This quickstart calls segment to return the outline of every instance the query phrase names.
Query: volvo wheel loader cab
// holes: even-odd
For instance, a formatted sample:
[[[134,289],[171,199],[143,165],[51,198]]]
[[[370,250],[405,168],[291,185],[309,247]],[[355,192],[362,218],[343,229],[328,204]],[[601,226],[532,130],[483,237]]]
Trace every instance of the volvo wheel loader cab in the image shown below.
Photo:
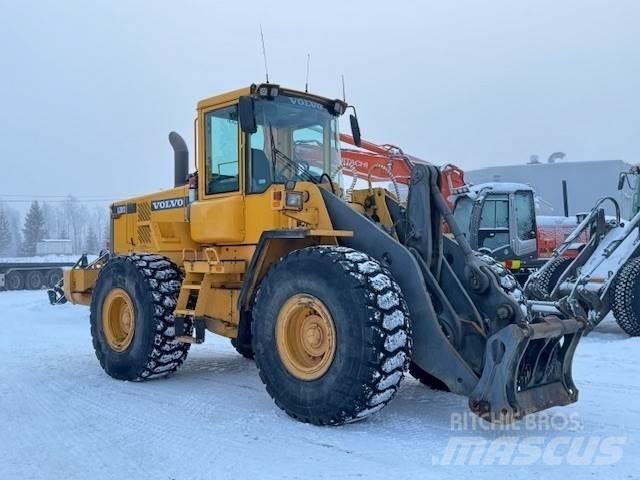
[[[348,107],[343,102],[263,83],[207,99],[198,103],[196,129],[196,171],[187,177],[184,167],[185,146],[173,133],[171,142],[176,153],[176,186],[172,189],[115,203],[112,207],[112,253],[89,265],[79,265],[65,274],[64,291],[69,301],[91,305],[91,328],[96,355],[105,371],[114,378],[138,381],[174,372],[184,361],[191,346],[203,342],[207,331],[228,337],[241,354],[255,359],[261,378],[276,403],[292,417],[316,424],[337,424],[362,419],[391,401],[409,364],[425,378],[436,380],[453,392],[468,396],[471,411],[489,420],[508,421],[539,410],[576,401],[577,391],[571,377],[571,360],[583,328],[579,321],[548,316],[529,319],[523,295],[513,277],[490,258],[473,252],[455,222],[438,188],[439,173],[436,167],[418,165],[413,169],[406,206],[385,189],[371,188],[353,191],[348,202],[341,193],[338,119]],[[442,216],[457,240],[443,237]],[[357,118],[350,123],[358,134]]]

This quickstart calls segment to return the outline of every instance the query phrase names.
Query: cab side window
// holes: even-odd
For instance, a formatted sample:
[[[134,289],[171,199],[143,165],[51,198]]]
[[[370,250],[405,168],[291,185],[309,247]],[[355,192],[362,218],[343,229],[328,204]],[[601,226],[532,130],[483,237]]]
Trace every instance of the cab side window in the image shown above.
[[[507,196],[499,195],[489,195],[485,201],[482,209],[478,235],[478,244],[479,248],[486,248],[492,251],[509,245],[510,241],[509,226],[509,204]]]
[[[232,106],[209,112],[205,114],[205,156],[207,181],[206,186],[206,194],[213,194],[239,191],[239,134],[237,106]]]
[[[262,125],[258,125],[256,132],[250,135],[249,140],[250,161],[248,167],[248,176],[247,189],[249,193],[264,193],[272,183],[272,176],[273,166],[266,153],[268,149],[265,140],[265,133]]]

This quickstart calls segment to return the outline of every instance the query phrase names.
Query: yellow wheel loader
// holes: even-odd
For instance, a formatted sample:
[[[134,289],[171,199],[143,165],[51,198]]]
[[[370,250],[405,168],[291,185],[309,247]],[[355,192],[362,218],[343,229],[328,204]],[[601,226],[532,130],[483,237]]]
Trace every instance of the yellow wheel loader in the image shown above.
[[[574,318],[529,317],[524,296],[513,276],[490,258],[473,252],[452,217],[438,187],[439,169],[422,165],[413,168],[407,205],[386,190],[371,187],[352,191],[347,199],[341,188],[338,118],[350,107],[346,103],[266,83],[202,100],[197,106],[195,172],[189,174],[186,143],[175,133],[169,134],[175,157],[175,188],[117,202],[111,206],[112,251],[90,264],[81,263],[64,274],[64,294],[69,302],[90,305],[90,324],[96,355],[105,372],[117,379],[139,381],[174,373],[186,359],[190,346],[204,341],[206,331],[228,337],[242,355],[254,358],[261,378],[277,405],[297,420],[320,425],[335,425],[361,419],[385,406],[393,398],[408,367],[419,380],[468,397],[470,409],[485,420],[507,422],[546,408],[576,402],[578,393],[571,376],[572,357],[585,325]],[[360,135],[355,109],[349,119],[356,141]],[[455,239],[446,238],[442,232],[443,217]]]

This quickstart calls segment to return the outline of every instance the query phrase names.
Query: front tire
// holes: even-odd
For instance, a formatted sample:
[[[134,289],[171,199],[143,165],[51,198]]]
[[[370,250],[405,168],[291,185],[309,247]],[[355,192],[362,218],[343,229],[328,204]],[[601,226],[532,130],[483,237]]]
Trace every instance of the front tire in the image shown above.
[[[133,254],[112,257],[101,270],[92,295],[91,312],[91,334],[96,355],[104,371],[115,379],[137,381],[169,374],[177,370],[185,360],[190,346],[176,341],[175,336],[173,312],[181,285],[181,275],[176,265],[160,255]]]
[[[550,260],[549,263],[545,266],[545,270],[539,275],[533,274],[525,285],[525,291],[529,298],[533,300],[548,300],[551,293],[555,287],[560,277],[574,260],[569,257],[560,256]]]
[[[634,258],[624,265],[620,270],[615,281],[613,288],[612,311],[618,325],[630,336],[640,336],[640,258]]]
[[[361,419],[382,408],[393,398],[410,360],[411,334],[408,309],[399,287],[390,274],[379,262],[364,253],[346,247],[320,246],[294,251],[272,267],[262,281],[255,300],[253,328],[253,348],[261,379],[277,405],[295,419],[318,425],[337,425]]]

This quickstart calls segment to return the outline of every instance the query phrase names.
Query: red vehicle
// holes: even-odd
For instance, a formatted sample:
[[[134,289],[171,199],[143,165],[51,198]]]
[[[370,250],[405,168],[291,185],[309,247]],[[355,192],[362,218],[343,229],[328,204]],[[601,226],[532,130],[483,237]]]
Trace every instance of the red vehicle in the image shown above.
[[[362,140],[360,147],[356,148],[353,138],[346,134],[340,134],[340,139],[343,144],[341,152],[343,167],[343,173],[348,176],[366,179],[370,176],[372,181],[382,181],[389,180],[391,175],[399,184],[408,184],[413,165],[417,163],[430,164],[425,160],[404,153],[401,148],[391,144],[378,145],[370,141]],[[464,171],[453,164],[448,164],[441,168],[441,191],[452,209],[454,196],[469,190],[464,179]]]
[[[348,145],[341,148],[341,154],[344,174],[353,177],[366,179],[371,175],[371,181],[380,181],[389,180],[391,176],[399,183],[408,184],[414,163],[429,163],[420,159],[406,155],[399,147],[389,144],[379,145],[365,140],[361,141],[360,147],[356,147],[352,136],[345,134],[340,134],[341,143]]]

